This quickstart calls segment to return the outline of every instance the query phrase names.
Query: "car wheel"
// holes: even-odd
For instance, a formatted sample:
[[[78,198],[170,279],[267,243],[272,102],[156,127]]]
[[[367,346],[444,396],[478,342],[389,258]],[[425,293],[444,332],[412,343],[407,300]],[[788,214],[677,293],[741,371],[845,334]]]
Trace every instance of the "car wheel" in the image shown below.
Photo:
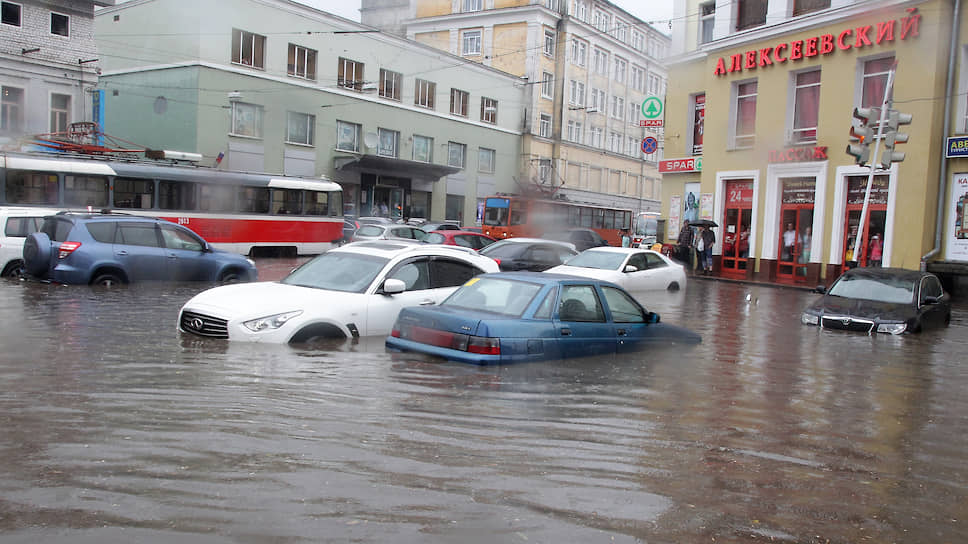
[[[19,279],[25,274],[24,264],[23,260],[15,260],[7,265],[2,273],[2,277]]]
[[[117,274],[113,272],[103,272],[105,273],[100,273],[95,276],[91,283],[92,286],[111,288],[120,285],[124,283],[121,277]]]
[[[668,287],[667,288],[668,291],[678,291],[680,288],[678,282],[673,281],[675,282],[670,283]]]
[[[23,253],[24,261],[23,269],[29,274],[35,276],[42,276],[46,274],[50,265],[51,253],[52,251],[50,238],[44,232],[37,232],[29,234],[24,243]]]
[[[241,283],[244,279],[242,274],[235,270],[229,270],[222,273],[218,280],[219,283],[224,284],[228,284]]]

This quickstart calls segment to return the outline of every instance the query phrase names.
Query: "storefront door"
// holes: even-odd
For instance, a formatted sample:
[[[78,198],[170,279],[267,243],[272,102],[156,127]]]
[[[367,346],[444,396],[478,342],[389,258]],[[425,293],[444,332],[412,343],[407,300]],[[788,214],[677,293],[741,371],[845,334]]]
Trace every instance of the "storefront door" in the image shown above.
[[[876,176],[872,185],[867,218],[865,222],[863,236],[859,242],[857,238],[868,178],[867,176],[853,176],[848,178],[848,189],[844,235],[843,270],[856,266],[867,267],[879,267],[882,263],[889,183],[889,177],[885,175]],[[858,248],[866,248],[865,252]]]
[[[812,232],[815,191],[815,178],[791,178],[783,181],[783,185],[778,248],[777,281],[805,282],[807,278],[807,271],[812,243]]]
[[[749,240],[751,225],[753,194],[753,185],[752,180],[734,180],[726,182],[726,200],[723,231],[722,260],[721,271],[724,276],[745,276],[749,267]]]

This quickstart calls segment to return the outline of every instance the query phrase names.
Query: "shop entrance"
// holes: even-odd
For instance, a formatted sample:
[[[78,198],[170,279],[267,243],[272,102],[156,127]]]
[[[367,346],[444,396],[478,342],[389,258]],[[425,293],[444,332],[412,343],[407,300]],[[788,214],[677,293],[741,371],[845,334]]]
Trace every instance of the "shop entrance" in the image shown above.
[[[409,185],[409,180],[384,176],[377,176],[372,174],[364,173],[361,177],[361,211],[363,216],[385,217],[394,221],[401,220],[404,215],[405,196]]]
[[[745,276],[749,267],[749,238],[750,234],[753,196],[753,180],[733,180],[726,182],[726,199],[723,230],[723,238],[721,268],[721,273],[725,276]]]
[[[780,217],[780,233],[778,246],[777,281],[805,282],[807,278],[807,271],[812,243],[812,231],[815,191],[815,178],[792,178],[783,181],[781,212]]]
[[[856,266],[867,267],[881,267],[884,245],[884,235],[886,223],[889,177],[883,174],[874,177],[868,207],[868,215],[864,226],[863,239],[857,240],[868,176],[848,176],[848,186],[843,248],[844,248],[842,271]],[[865,252],[858,248],[866,248]]]

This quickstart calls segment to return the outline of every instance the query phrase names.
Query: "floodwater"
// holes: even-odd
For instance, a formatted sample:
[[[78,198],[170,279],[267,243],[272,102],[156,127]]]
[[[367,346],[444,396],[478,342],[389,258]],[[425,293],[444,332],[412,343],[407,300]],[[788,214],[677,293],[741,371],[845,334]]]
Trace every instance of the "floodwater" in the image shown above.
[[[872,337],[818,330],[799,325],[799,310],[816,296],[803,291],[694,279],[684,292],[641,294],[640,299],[667,322],[687,325],[703,335],[702,345],[658,350],[623,358],[607,357],[484,368],[385,353],[381,339],[308,348],[235,344],[181,338],[174,325],[180,304],[207,286],[194,284],[141,285],[109,291],[11,281],[0,281],[0,543],[92,543],[115,542],[215,543],[402,542],[518,543],[609,542],[962,543],[968,538],[968,303],[958,301],[950,328],[918,335]],[[281,277],[294,263],[280,260],[259,262],[261,278]]]

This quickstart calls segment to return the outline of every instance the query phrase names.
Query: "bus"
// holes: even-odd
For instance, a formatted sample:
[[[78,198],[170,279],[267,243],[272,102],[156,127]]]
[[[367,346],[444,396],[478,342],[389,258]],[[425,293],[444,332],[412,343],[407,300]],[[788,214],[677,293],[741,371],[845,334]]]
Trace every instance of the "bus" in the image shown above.
[[[212,168],[164,161],[58,153],[0,152],[0,206],[36,207],[98,211],[102,210],[159,217],[190,228],[217,248],[252,256],[318,254],[341,242],[343,237],[343,210],[341,185],[324,178],[309,178],[219,170]]]
[[[630,228],[633,211],[629,209],[610,207],[564,200],[535,198],[526,196],[497,194],[486,198],[482,224],[484,233],[496,239],[516,237],[541,237],[550,232],[561,231],[571,228],[589,228],[596,232],[611,245],[621,246],[621,230]]]
[[[632,242],[632,247],[640,247],[649,248],[657,242],[660,213],[656,212],[638,212],[634,217],[631,230]]]

